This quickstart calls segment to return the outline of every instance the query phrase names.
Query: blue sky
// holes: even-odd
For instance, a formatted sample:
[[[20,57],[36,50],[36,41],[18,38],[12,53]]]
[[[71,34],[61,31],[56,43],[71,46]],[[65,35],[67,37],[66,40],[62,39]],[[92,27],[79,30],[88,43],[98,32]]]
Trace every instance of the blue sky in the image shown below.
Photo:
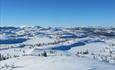
[[[66,27],[71,26],[71,27],[74,26],[113,26],[115,23],[115,0],[0,0],[1,4],[0,7],[0,11],[1,21],[0,25],[3,26],[7,25],[8,26],[17,26],[26,25],[33,26],[37,25],[42,26],[68,26]]]

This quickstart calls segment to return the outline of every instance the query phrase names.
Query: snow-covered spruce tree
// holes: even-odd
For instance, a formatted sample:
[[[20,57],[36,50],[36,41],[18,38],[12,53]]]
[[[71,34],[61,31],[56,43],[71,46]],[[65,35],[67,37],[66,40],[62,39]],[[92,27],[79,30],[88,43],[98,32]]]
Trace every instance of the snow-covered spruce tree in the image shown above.
[[[47,57],[47,54],[45,50],[42,54],[42,56]]]
[[[11,57],[7,52],[7,58],[11,58]]]
[[[12,69],[16,67],[15,66],[13,62],[11,66]]]
[[[1,53],[0,55],[0,61],[3,59]]]
[[[84,54],[88,54],[89,53],[88,50],[86,50],[82,53]]]
[[[5,64],[6,69],[10,68],[9,67],[9,65],[7,64]]]

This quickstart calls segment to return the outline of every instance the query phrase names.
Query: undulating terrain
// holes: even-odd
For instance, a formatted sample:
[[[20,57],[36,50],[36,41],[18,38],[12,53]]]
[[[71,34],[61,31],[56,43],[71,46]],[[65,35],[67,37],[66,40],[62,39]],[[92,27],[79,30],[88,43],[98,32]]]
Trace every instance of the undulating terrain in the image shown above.
[[[0,27],[0,70],[115,70],[115,28],[111,27],[75,27],[71,28],[57,27],[50,27],[46,28],[38,26],[29,27],[25,26],[27,27]]]

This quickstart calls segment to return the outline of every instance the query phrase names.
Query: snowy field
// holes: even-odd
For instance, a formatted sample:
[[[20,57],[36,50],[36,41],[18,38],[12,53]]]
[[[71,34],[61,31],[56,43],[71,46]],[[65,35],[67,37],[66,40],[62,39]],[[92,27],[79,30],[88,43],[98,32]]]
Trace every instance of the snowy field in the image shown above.
[[[48,70],[46,69],[51,70],[115,70],[115,28],[90,28],[86,27],[66,28],[60,27],[54,28],[48,27],[50,28],[44,28],[39,26],[35,26],[33,27],[0,27],[0,70]]]

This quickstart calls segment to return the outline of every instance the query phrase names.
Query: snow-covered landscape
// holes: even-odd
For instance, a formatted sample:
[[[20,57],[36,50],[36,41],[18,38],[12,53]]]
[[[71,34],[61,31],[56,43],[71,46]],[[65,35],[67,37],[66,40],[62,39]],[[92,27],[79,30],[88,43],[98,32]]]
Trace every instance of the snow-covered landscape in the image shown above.
[[[7,26],[5,27],[0,27],[0,70],[48,70],[46,69],[51,70],[115,70],[115,28],[113,27],[75,27],[71,28],[59,27],[48,27],[46,28],[38,26],[33,26],[13,27]]]

